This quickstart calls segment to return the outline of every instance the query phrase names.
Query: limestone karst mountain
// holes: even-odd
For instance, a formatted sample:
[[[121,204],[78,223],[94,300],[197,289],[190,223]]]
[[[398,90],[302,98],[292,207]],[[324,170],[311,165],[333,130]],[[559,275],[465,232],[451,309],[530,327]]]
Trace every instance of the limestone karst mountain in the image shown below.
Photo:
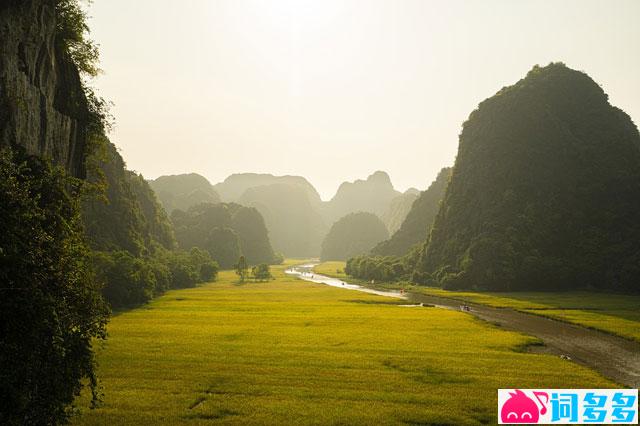
[[[640,134],[627,114],[610,104],[604,90],[585,73],[573,70],[558,62],[543,67],[536,66],[520,81],[482,102],[463,125],[456,162],[442,206],[435,220],[429,241],[417,266],[413,279],[439,284],[449,288],[474,288],[497,290],[592,288],[638,291],[640,279]]]
[[[174,209],[186,210],[195,205],[202,203],[218,203],[221,201],[218,194],[206,178],[195,173],[161,176],[154,180],[148,182],[157,195],[169,215]]]
[[[377,171],[371,175],[365,180],[357,180],[353,182],[345,182],[341,184],[336,194],[324,207],[324,215],[325,219],[328,223],[332,223],[347,214],[360,211],[373,213],[381,217],[387,210],[392,200],[402,194],[395,190],[387,173],[382,171]]]
[[[378,243],[388,237],[388,232],[384,224],[376,215],[366,212],[358,212],[349,214],[334,223],[322,244],[321,260],[325,261],[332,260],[346,260],[351,257],[365,253]]]
[[[451,172],[451,168],[443,168],[427,190],[423,191],[412,204],[408,213],[398,230],[392,235],[390,239],[384,241],[379,244],[372,250],[372,254],[387,256],[402,256],[408,252],[412,247],[418,244],[424,243],[430,231],[431,227],[440,207],[440,203],[444,196]]]

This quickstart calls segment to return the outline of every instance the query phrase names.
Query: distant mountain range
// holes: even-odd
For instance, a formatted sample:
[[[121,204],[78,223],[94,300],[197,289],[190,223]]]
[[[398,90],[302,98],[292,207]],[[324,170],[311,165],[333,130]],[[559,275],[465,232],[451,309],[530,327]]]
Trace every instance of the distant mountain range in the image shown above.
[[[377,171],[365,179],[342,183],[331,201],[323,202],[313,185],[302,176],[276,176],[269,174],[243,173],[231,175],[222,182],[212,185],[202,176],[195,174],[164,176],[149,182],[169,214],[175,209],[184,210],[201,203],[235,202],[258,210],[264,218],[274,250],[287,256],[300,257],[314,257],[319,255],[321,243],[333,224],[350,213],[365,212],[374,214],[380,218],[391,235],[398,230],[421,191],[412,188],[403,193],[395,190],[388,174],[382,171]]]

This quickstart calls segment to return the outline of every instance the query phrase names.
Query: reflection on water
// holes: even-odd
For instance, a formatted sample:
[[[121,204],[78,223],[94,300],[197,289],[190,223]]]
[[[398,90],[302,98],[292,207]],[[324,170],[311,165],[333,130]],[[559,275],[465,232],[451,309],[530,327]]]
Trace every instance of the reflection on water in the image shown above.
[[[406,295],[402,295],[397,291],[387,291],[375,290],[353,284],[348,283],[339,279],[318,274],[312,271],[317,264],[306,264],[292,267],[286,270],[285,273],[297,276],[302,279],[312,282],[331,286],[348,290],[354,290],[377,295],[397,298],[402,299],[407,299]]]

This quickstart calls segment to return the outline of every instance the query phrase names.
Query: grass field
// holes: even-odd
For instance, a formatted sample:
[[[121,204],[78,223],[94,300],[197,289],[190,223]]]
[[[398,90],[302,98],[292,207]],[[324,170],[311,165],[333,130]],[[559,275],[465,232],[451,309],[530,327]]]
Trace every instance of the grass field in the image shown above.
[[[282,266],[274,268],[274,282],[237,284],[234,273],[223,271],[218,282],[197,288],[170,292],[146,306],[114,316],[108,327],[109,339],[98,351],[99,373],[105,398],[101,409],[88,410],[86,398],[79,401],[83,414],[72,422],[77,425],[182,424],[495,424],[497,388],[608,387],[615,385],[592,371],[554,356],[525,353],[521,349],[534,339],[497,328],[460,312],[430,308],[399,307],[396,300],[301,281],[284,275]]]
[[[320,274],[327,276],[334,277],[340,279],[346,279],[350,277],[345,274],[344,270],[345,266],[345,262],[341,261],[328,261],[319,264],[314,267],[314,271]]]
[[[586,292],[564,292],[558,293],[540,292],[484,293],[460,291],[448,291],[435,288],[416,286],[405,283],[393,283],[391,284],[376,284],[379,286],[396,288],[401,286],[415,292],[457,299],[497,307],[508,307],[522,311],[573,323],[618,335],[626,338],[640,341],[640,296]],[[327,262],[318,266],[314,269],[319,273],[323,270],[344,270],[344,262]]]

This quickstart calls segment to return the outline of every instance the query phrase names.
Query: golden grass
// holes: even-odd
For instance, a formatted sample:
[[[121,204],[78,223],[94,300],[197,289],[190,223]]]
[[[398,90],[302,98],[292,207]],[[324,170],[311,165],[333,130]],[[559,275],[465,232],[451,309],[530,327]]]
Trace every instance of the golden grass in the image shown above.
[[[309,283],[283,275],[284,266],[274,267],[274,282],[237,284],[234,272],[223,271],[218,282],[197,288],[170,292],[147,306],[118,315],[109,323],[109,340],[98,350],[99,372],[105,396],[102,408],[87,410],[86,395],[79,401],[83,414],[72,422],[79,425],[176,424],[447,424],[495,424],[497,388],[609,387],[615,385],[592,371],[552,356],[525,353],[519,350],[534,339],[497,328],[459,312],[430,308],[406,308],[391,299]]]
[[[450,298],[497,307],[506,307],[556,319],[603,331],[630,339],[640,341],[640,296],[579,291],[563,292],[512,292],[508,293],[492,292],[450,291],[437,288],[417,286],[406,283],[376,283],[377,287],[392,288],[403,287],[414,292]],[[320,264],[315,268],[318,273],[325,269],[344,269],[344,262],[327,262],[331,265]],[[362,285],[362,280],[348,279]]]

